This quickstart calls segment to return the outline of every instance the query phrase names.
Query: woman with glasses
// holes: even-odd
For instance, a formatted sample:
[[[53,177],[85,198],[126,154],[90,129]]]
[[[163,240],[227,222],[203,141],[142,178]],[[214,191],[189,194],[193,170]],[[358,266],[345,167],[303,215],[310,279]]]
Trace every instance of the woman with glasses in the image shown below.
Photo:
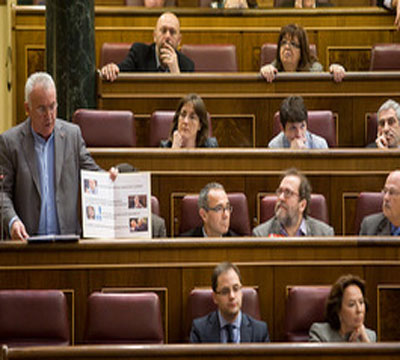
[[[296,24],[289,24],[282,28],[279,36],[277,50],[276,59],[270,64],[262,66],[260,71],[263,77],[269,82],[273,81],[277,72],[323,72],[323,67],[317,60],[315,56],[310,53],[308,38],[304,29],[300,26]],[[333,73],[334,81],[339,82],[344,78],[345,72],[344,67],[338,64],[332,64],[329,68],[330,73]]]
[[[376,332],[365,327],[364,322],[367,309],[367,303],[365,297],[365,282],[357,276],[349,274],[340,277],[333,285],[326,305],[326,322],[322,323],[314,323],[310,329],[310,342],[376,342]]]
[[[209,124],[207,112],[205,105],[201,97],[196,94],[189,94],[180,100],[178,107],[174,116],[168,140],[161,140],[160,146],[166,148],[193,148],[197,147],[212,148],[218,147],[218,143],[215,137],[208,137],[209,131]]]

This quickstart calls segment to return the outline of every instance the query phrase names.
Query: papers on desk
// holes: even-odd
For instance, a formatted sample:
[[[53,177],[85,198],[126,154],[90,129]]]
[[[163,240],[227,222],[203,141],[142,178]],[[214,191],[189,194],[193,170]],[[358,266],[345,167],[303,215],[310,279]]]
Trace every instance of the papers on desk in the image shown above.
[[[150,172],[145,172],[125,173],[119,174],[114,182],[111,180],[108,172],[96,172],[81,170],[81,177],[83,237],[98,238],[151,238],[151,189]]]

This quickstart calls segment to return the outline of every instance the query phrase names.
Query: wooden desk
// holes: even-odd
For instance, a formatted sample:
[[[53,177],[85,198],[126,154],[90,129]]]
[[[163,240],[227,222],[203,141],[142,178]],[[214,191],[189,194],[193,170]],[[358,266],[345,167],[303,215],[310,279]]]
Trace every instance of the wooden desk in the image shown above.
[[[225,10],[179,8],[173,9],[180,18],[183,37],[182,44],[231,43],[235,44],[237,49],[239,69],[243,71],[258,71],[260,67],[260,49],[263,43],[268,42],[276,43],[282,24],[297,23],[302,25],[307,29],[310,42],[317,45],[319,59],[326,69],[328,63],[338,62],[344,64],[349,71],[368,70],[371,46],[376,43],[400,42],[400,34],[393,25],[393,15],[382,9],[368,8],[289,9]],[[14,106],[18,110],[14,123],[19,123],[24,119],[23,98],[24,84],[29,74],[45,68],[45,24],[44,7],[16,6],[13,10],[13,59],[16,59],[13,68],[13,79],[15,86]],[[155,22],[162,10],[158,9],[146,9],[131,7],[96,7],[95,18],[96,55],[98,65],[101,47],[104,42],[131,42],[136,41],[153,42],[152,34]]]
[[[198,193],[207,182],[216,181],[222,183],[228,192],[244,192],[248,199],[250,219],[257,223],[259,200],[263,194],[274,193],[279,183],[279,178],[284,170],[293,167],[301,169],[308,178],[315,192],[324,194],[327,201],[331,224],[335,229],[335,234],[354,234],[354,224],[356,201],[359,191],[380,191],[389,172],[399,167],[399,152],[368,149],[312,150],[303,151],[252,149],[214,149],[180,150],[154,149],[92,148],[90,150],[95,160],[105,169],[122,162],[129,162],[142,171],[152,171],[152,192],[160,201],[161,215],[167,220],[168,234],[177,233],[180,221],[180,201],[185,193]]]
[[[179,99],[190,92],[195,92],[202,97],[213,120],[213,132],[222,147],[247,146],[265,147],[272,137],[273,114],[279,110],[282,100],[288,96],[296,94],[302,95],[309,110],[320,110],[329,109],[338,114],[339,119],[337,124],[338,142],[341,147],[365,147],[365,113],[376,112],[380,105],[388,98],[400,99],[399,87],[400,83],[400,72],[354,72],[348,73],[344,81],[338,84],[332,81],[332,76],[327,73],[282,73],[277,75],[277,80],[270,84],[263,80],[258,73],[221,73],[183,74],[176,76],[168,74],[146,74],[122,73],[116,81],[112,83],[98,79],[98,109],[129,109],[133,111],[137,120],[137,128],[138,146],[146,146],[149,134],[148,121],[150,114],[156,110],[175,110]]]
[[[373,360],[382,360],[397,359],[400,349],[399,343],[370,344],[298,344],[241,344],[235,345],[217,344],[175,345],[111,346],[93,346],[22,348],[2,348],[3,360],[32,360],[41,359],[86,360],[94,358],[100,360],[118,359],[135,360],[146,360],[150,358],[155,360],[198,359],[205,359],[222,360],[228,358],[234,360],[260,359],[281,360],[286,360],[295,358],[299,360],[319,359],[340,360],[362,360],[366,358]]]
[[[365,279],[367,284],[366,295],[370,304],[370,310],[367,315],[367,326],[377,330],[382,340],[399,339],[399,330],[394,323],[395,317],[385,318],[386,323],[380,320],[381,311],[377,310],[379,300],[384,293],[377,292],[378,286],[385,284],[387,292],[399,285],[400,273],[400,239],[341,237],[320,239],[310,238],[274,239],[229,239],[217,240],[191,239],[167,240],[86,240],[73,244],[25,244],[17,242],[4,242],[0,244],[0,289],[62,289],[71,294],[74,317],[74,338],[77,343],[82,342],[86,312],[86,298],[94,291],[114,289],[136,291],[154,291],[160,296],[165,327],[165,337],[169,343],[182,342],[185,337],[187,326],[186,310],[188,294],[192,288],[209,286],[213,267],[219,262],[229,260],[239,265],[245,286],[254,286],[259,291],[261,318],[268,323],[272,340],[281,341],[284,337],[284,320],[286,287],[293,285],[330,285],[342,274],[353,273]],[[387,321],[398,330],[388,332],[383,330],[388,328]]]

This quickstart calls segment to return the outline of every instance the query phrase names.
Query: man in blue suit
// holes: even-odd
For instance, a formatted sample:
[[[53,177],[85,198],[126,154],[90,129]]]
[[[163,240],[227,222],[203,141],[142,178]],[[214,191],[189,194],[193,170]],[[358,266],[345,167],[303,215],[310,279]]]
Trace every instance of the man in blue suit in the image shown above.
[[[238,343],[261,342],[270,342],[269,337],[268,328],[266,323],[255,319],[241,311],[242,301],[242,282],[240,272],[236,265],[224,261],[215,268],[212,277],[213,300],[219,309],[203,317],[194,320],[192,326],[190,337],[190,343]]]

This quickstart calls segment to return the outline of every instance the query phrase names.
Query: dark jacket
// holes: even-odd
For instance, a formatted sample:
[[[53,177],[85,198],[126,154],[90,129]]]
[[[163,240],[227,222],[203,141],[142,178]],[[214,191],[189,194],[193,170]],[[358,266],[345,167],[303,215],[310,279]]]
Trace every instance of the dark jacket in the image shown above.
[[[134,43],[131,48],[127,56],[118,66],[122,72],[158,72],[163,71],[157,68],[156,55],[155,48],[155,42],[149,45],[142,43]],[[182,72],[194,72],[194,64],[192,60],[191,60],[180,52],[176,51],[178,58],[179,67]]]
[[[196,227],[182,234],[180,234],[180,237],[204,237],[203,230],[202,232],[202,227]],[[229,229],[227,233],[222,236],[224,237],[236,237],[240,235],[238,235],[230,229]]]
[[[195,319],[193,322],[190,337],[190,343],[220,343],[220,326],[217,311],[214,311],[203,317]],[[242,312],[242,321],[240,329],[240,333],[241,343],[260,342],[269,342],[268,326],[265,322],[257,320]]]

